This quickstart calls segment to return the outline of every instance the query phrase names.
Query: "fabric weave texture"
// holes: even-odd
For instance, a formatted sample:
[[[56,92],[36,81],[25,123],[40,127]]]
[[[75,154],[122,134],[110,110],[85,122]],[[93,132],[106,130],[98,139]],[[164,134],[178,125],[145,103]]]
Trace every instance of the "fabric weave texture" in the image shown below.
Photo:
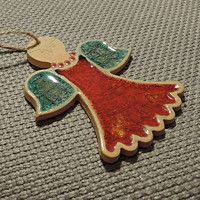
[[[6,50],[0,49],[0,199],[35,199],[39,200],[46,199],[164,199],[200,199],[200,104],[200,0],[194,0],[60,0],[0,0],[0,31],[13,30],[21,30],[31,32],[38,36],[51,36],[56,37],[63,41],[68,51],[73,51],[82,41],[98,39],[105,41],[110,45],[119,48],[126,48],[130,47],[133,49],[131,62],[120,75],[127,78],[151,81],[178,80],[185,86],[185,96],[182,110],[178,114],[175,122],[166,126],[166,133],[163,137],[155,138],[152,147],[146,150],[140,149],[137,155],[130,158],[122,156],[117,163],[112,165],[104,163],[99,157],[96,135],[89,119],[79,103],[74,106],[67,112],[52,119],[37,123],[35,122],[34,109],[26,101],[23,94],[23,85],[28,76],[36,70],[27,62],[25,53],[14,52],[10,53]],[[0,43],[17,43],[23,46],[28,42],[30,38],[1,36]]]

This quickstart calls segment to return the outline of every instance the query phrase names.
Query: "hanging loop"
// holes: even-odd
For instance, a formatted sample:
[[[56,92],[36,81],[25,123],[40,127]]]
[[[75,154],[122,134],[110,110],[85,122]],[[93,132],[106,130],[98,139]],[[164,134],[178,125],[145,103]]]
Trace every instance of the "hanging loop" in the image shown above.
[[[10,50],[22,52],[26,52],[27,50],[32,48],[40,44],[40,42],[38,38],[34,35],[33,34],[28,32],[14,31],[9,31],[5,32],[0,32],[0,36],[3,35],[8,35],[12,34],[19,35],[25,35],[29,36],[34,39],[35,43],[34,41],[34,44],[28,47],[24,47],[23,49],[23,47],[11,46],[4,44],[0,44],[0,48],[10,49]]]

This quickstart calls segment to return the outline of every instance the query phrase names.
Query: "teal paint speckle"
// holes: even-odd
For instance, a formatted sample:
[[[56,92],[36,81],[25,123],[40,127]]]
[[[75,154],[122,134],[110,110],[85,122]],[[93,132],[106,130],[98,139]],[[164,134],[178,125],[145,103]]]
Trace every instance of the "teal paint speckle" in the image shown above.
[[[43,112],[50,111],[48,110],[53,109],[57,107],[69,99],[75,93],[75,89],[69,84],[55,74],[48,71],[42,71],[31,77],[31,78],[28,82],[28,89],[33,93],[40,103],[40,111]]]
[[[93,62],[101,67],[105,69],[110,69],[114,68],[127,56],[128,52],[128,50],[124,49],[115,49],[109,46],[104,42],[100,41],[90,41],[85,43],[80,46],[80,54]]]

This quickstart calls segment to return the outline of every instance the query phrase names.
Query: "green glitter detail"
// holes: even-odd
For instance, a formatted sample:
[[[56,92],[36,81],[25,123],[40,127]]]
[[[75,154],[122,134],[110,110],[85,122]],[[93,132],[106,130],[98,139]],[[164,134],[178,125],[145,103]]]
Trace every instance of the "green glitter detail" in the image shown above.
[[[38,73],[31,77],[31,78],[28,82],[28,88],[35,96],[38,100],[40,104],[40,110],[41,112],[45,112],[55,108],[59,106],[63,103],[67,101],[75,92],[74,88],[69,84],[55,74],[52,73],[47,71],[43,71]]]
[[[119,64],[120,64],[123,59],[127,56],[128,52],[128,50],[124,49],[115,49],[111,47],[108,46],[105,42],[99,41],[90,41],[85,43],[80,46],[80,54],[96,64],[101,67],[105,69],[109,69],[114,68]]]

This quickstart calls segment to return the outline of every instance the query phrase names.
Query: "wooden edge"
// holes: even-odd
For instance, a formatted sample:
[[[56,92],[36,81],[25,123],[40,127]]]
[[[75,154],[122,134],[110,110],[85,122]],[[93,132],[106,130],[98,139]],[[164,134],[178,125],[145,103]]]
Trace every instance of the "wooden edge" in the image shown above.
[[[122,70],[126,65],[128,63],[131,56],[132,49],[130,48],[126,49],[128,50],[128,52],[127,56],[123,59],[121,63],[116,66],[116,67],[111,69],[110,72],[110,73],[115,74],[116,74]]]
[[[27,53],[27,60],[33,65],[39,68],[50,68],[51,67],[51,63],[49,62],[45,62],[39,61],[35,59],[32,57]]]

